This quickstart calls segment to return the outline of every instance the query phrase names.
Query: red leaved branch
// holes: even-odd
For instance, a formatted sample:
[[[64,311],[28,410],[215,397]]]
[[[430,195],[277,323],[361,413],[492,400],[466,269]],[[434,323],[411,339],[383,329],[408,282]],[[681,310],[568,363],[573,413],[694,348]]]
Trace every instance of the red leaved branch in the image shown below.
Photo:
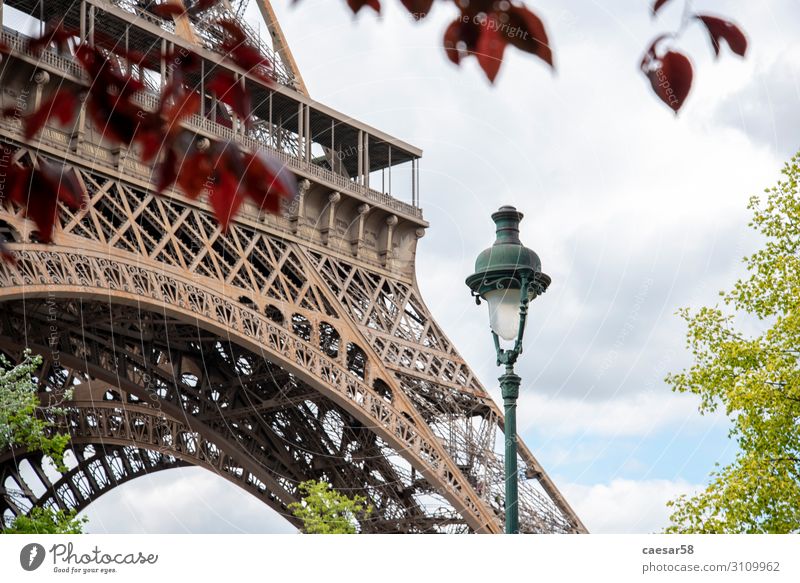
[[[199,68],[199,56],[191,52],[171,61],[180,63],[171,72],[154,111],[143,109],[139,103],[145,84],[131,73],[133,65],[142,65],[144,56],[117,48],[114,40],[97,37],[95,46],[77,42],[77,34],[59,25],[48,27],[42,36],[29,42],[29,49],[39,52],[54,45],[63,51],[71,44],[77,61],[92,80],[86,91],[85,112],[106,139],[127,147],[136,147],[144,163],[155,162],[154,181],[158,194],[177,186],[187,197],[196,198],[205,194],[212,210],[224,231],[236,215],[246,197],[260,208],[275,213],[280,212],[280,201],[294,196],[297,190],[294,176],[278,161],[263,153],[246,152],[237,144],[198,138],[182,125],[182,120],[199,112],[201,95],[183,84],[187,74]],[[7,172],[7,191],[13,204],[24,209],[24,215],[36,225],[39,241],[51,241],[60,202],[75,210],[85,205],[85,191],[74,168],[38,156],[30,167],[14,162]],[[225,36],[220,47],[228,61],[270,85],[271,64],[250,41],[236,21],[216,21]],[[57,121],[64,126],[75,121],[81,105],[76,92],[60,88],[43,100],[38,107],[24,118],[25,137],[30,140],[47,124]],[[221,102],[227,104],[244,123],[249,123],[251,115],[250,97],[240,76],[221,69],[205,86]],[[154,13],[165,18],[178,16],[185,11],[177,2],[165,2],[153,7]],[[188,11],[192,14],[209,9],[215,2],[201,1],[189,4]],[[9,260],[12,256],[7,246],[1,245],[0,256]],[[18,111],[10,109],[2,112],[3,116],[19,115]],[[9,47],[0,47],[0,52],[10,54]]]

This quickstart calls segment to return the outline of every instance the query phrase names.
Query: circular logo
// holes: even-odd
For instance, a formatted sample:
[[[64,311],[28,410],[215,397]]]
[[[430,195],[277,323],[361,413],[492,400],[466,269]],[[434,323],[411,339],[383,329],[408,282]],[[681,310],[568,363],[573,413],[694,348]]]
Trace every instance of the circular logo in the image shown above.
[[[45,558],[45,550],[43,546],[37,543],[30,543],[23,547],[20,553],[20,563],[23,569],[27,571],[33,571],[40,567]]]

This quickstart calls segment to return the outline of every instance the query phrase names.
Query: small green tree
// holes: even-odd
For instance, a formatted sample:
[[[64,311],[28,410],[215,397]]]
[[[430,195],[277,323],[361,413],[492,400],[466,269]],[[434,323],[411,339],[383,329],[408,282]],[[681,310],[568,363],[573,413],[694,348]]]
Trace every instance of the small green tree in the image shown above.
[[[43,407],[40,402],[32,375],[42,363],[41,357],[26,351],[23,360],[15,366],[11,365],[4,355],[0,354],[0,449],[21,447],[39,450],[52,459],[60,471],[66,471],[63,460],[64,451],[69,441],[69,436],[52,431],[53,423],[36,414],[46,409],[51,413],[57,413],[61,410],[55,406]]]
[[[288,508],[295,516],[303,521],[303,532],[309,534],[355,534],[357,530],[357,519],[367,517],[372,511],[372,507],[366,504],[366,498],[357,495],[350,498],[334,490],[329,483],[311,480],[299,484],[298,489],[304,495],[302,502],[289,504]]]
[[[745,260],[749,276],[739,280],[731,291],[722,293],[725,309],[705,307],[693,314],[683,309],[681,314],[688,324],[687,344],[694,356],[694,363],[688,370],[666,377],[675,391],[695,393],[701,397],[700,413],[709,412],[723,406],[733,424],[729,435],[738,441],[739,451],[734,462],[712,474],[712,481],[705,490],[691,497],[682,496],[668,504],[674,509],[667,533],[800,533],[800,341],[800,158],[799,153],[783,169],[784,179],[766,192],[765,201],[758,197],[751,198],[749,207],[753,212],[752,226],[766,238],[765,246]],[[745,335],[735,319],[737,315],[759,322],[765,330],[759,334]]]
[[[22,361],[14,366],[0,353],[0,451],[9,448],[27,448],[41,451],[54,462],[59,471],[67,471],[63,458],[65,449],[69,442],[69,436],[53,431],[55,424],[38,413],[46,412],[50,415],[62,413],[61,408],[55,405],[42,406],[32,376],[41,365],[42,359],[26,351]],[[29,514],[16,517],[2,532],[6,534],[81,534],[86,518],[76,518],[76,512],[34,507]],[[68,392],[64,398],[71,398]]]
[[[83,528],[88,519],[84,517],[77,517],[77,512],[73,510],[67,511],[48,508],[34,507],[28,515],[17,516],[8,527],[3,530],[3,534],[83,534]]]

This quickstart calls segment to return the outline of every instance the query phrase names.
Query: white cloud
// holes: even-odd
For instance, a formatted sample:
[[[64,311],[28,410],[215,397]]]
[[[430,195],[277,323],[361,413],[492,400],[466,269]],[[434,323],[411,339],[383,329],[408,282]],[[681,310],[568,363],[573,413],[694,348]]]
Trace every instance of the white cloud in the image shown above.
[[[794,47],[773,57],[771,62],[757,70],[747,84],[731,94],[718,106],[715,117],[720,123],[741,131],[758,143],[764,143],[781,155],[788,157],[795,153],[800,146],[800,115],[797,104],[800,99],[800,49]]]
[[[256,498],[220,476],[201,468],[182,468],[158,472],[138,478],[115,488],[112,492],[97,499],[82,513],[89,518],[87,531],[94,533],[291,533],[297,530],[278,514]]]
[[[591,533],[602,534],[627,534],[660,532],[669,522],[670,509],[665,506],[667,502],[682,494],[691,494],[702,487],[698,485],[692,485],[683,480],[641,480],[614,479],[610,483],[587,485],[568,483],[562,484],[561,489],[578,515]]]
[[[521,433],[535,429],[554,438],[576,435],[585,437],[646,436],[668,427],[675,427],[676,432],[706,427],[723,419],[720,414],[702,416],[697,412],[698,399],[691,395],[650,392],[614,398],[601,402],[571,398],[549,397],[531,392],[521,392],[518,408],[518,428]]]

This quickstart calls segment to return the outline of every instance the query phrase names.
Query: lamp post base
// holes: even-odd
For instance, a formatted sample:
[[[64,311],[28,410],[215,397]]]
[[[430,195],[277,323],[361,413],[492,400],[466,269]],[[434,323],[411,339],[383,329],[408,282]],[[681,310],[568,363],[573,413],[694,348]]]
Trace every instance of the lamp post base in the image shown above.
[[[519,534],[518,504],[518,480],[517,453],[516,418],[516,406],[521,379],[518,375],[514,374],[512,366],[507,366],[506,373],[499,378],[504,405],[505,420],[504,425],[505,447],[505,511],[506,517],[505,530],[506,534]]]

